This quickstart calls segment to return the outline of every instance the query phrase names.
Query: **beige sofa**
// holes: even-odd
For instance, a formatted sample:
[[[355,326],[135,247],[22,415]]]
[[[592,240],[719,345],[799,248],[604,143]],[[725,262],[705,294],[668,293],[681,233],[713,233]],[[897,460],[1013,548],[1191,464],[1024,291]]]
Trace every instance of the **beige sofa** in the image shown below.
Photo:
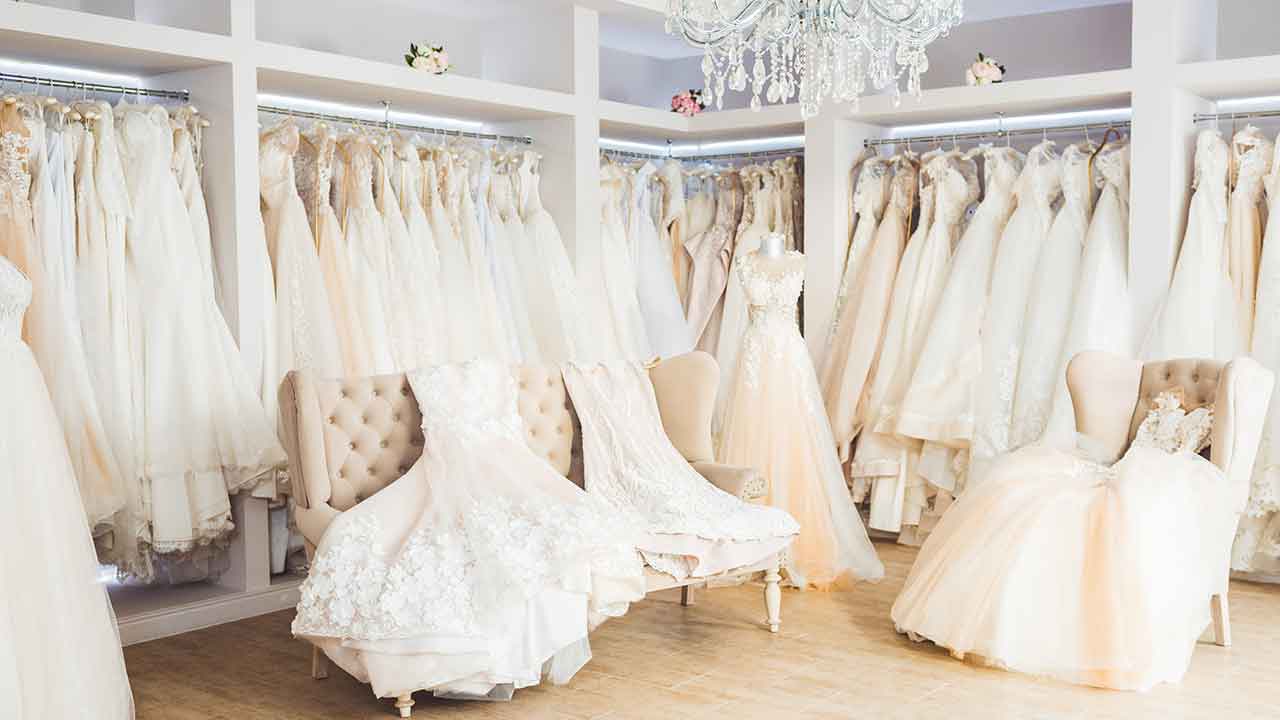
[[[1235,519],[1228,524],[1234,529],[1248,500],[1252,473],[1274,383],[1274,374],[1250,358],[1240,358],[1225,364],[1208,360],[1180,359],[1147,363],[1101,352],[1085,352],[1074,357],[1067,368],[1067,381],[1074,406],[1078,431],[1102,442],[1110,456],[1118,457],[1128,448],[1159,393],[1181,386],[1188,409],[1212,406],[1214,417],[1209,460],[1226,474]],[[1214,628],[1217,644],[1230,645],[1229,613],[1227,596],[1233,536],[1203,539],[1222,560],[1222,573],[1212,601]]]
[[[284,444],[289,457],[298,526],[310,557],[332,520],[403,475],[424,451],[420,409],[405,374],[322,380],[307,372],[293,371],[285,379],[279,392]],[[716,361],[706,353],[696,352],[662,361],[649,369],[664,426],[673,444],[703,477],[727,492],[747,501],[763,497],[766,487],[763,477],[754,470],[714,463],[710,428],[718,382]],[[518,401],[530,448],[565,476],[582,486],[581,430],[559,370],[551,366],[513,366],[519,389]],[[767,623],[777,633],[780,620],[779,561],[775,555],[758,564],[733,571],[730,576],[764,571]],[[707,580],[683,580],[647,569],[647,586],[650,591],[681,587],[683,604],[692,603],[691,589]],[[313,661],[313,676],[325,677],[327,661],[317,648]],[[402,696],[396,704],[406,718],[413,700]]]

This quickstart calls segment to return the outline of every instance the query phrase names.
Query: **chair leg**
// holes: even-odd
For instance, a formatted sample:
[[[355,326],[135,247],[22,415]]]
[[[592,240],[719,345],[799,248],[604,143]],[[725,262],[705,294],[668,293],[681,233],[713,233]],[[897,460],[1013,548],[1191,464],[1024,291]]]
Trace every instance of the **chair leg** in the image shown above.
[[[687,607],[695,605],[694,594],[694,590],[693,586],[688,585],[681,587],[681,605]]]
[[[780,627],[780,617],[781,595],[780,583],[781,577],[776,563],[766,571],[764,594],[770,632],[777,633]]]
[[[311,672],[313,679],[317,680],[326,679],[328,676],[328,659],[320,648],[313,646],[312,661],[312,668]]]
[[[412,713],[412,708],[415,703],[410,692],[398,696],[395,703],[395,707],[399,710],[399,716],[402,718],[410,718]]]
[[[1211,596],[1211,608],[1216,644],[1222,647],[1231,647],[1231,636],[1228,599],[1227,594],[1224,592]]]

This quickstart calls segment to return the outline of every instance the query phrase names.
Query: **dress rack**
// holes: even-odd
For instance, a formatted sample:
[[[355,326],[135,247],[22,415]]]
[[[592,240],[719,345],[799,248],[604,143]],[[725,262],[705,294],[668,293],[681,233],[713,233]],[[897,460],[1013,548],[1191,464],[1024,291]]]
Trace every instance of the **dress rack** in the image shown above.
[[[375,127],[391,130],[428,133],[480,140],[506,141],[529,145],[534,143],[533,137],[526,135],[506,135],[455,130],[421,125],[397,122],[387,119],[380,121],[341,115],[298,110],[281,106],[259,105],[257,109],[262,113],[289,116],[356,126]]]
[[[797,148],[763,151],[706,155],[677,155],[659,154],[601,148],[600,154],[617,158],[623,158],[661,160],[673,159],[683,162],[698,163],[702,162],[733,161],[740,160],[745,161],[774,159],[783,157],[802,156],[804,152],[803,148]]]
[[[38,89],[41,86],[63,88],[87,92],[108,93],[118,93],[124,96],[131,94],[135,95],[178,100],[182,102],[189,102],[190,94],[188,90],[168,90],[65,80],[58,79],[0,72],[0,83],[15,82],[19,84],[29,84]]]
[[[1197,113],[1193,115],[1193,123],[1210,122],[1216,122],[1222,120],[1241,120],[1258,119],[1280,117],[1280,110],[1262,110],[1258,111],[1232,112],[1210,113]]]
[[[868,139],[863,142],[865,148],[916,143],[927,144],[965,141],[987,139],[1005,139],[1017,136],[1042,135],[1046,137],[1050,134],[1067,133],[1086,133],[1093,130],[1105,132],[1110,129],[1120,130],[1129,128],[1131,124],[1129,120],[1100,123],[1064,125],[1016,129],[1000,129],[992,131],[918,136],[908,136],[893,138]]]

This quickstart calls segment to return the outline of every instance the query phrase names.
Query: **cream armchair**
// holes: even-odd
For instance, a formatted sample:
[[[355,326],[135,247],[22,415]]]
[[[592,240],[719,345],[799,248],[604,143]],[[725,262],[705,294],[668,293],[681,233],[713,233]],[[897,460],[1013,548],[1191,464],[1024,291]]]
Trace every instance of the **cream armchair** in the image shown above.
[[[1208,360],[1182,359],[1146,363],[1102,352],[1086,352],[1075,356],[1068,365],[1067,382],[1074,406],[1078,431],[1100,441],[1114,458],[1126,451],[1159,393],[1179,386],[1183,389],[1188,409],[1211,406],[1215,415],[1210,450],[1210,461],[1224,472],[1230,488],[1234,520],[1228,524],[1234,529],[1248,499],[1252,473],[1274,383],[1274,374],[1250,358],[1239,358],[1225,364]],[[1222,558],[1222,572],[1217,591],[1211,598],[1216,644],[1230,646],[1229,606],[1227,597],[1233,536],[1205,539],[1214,546],[1209,550]]]
[[[424,452],[420,410],[406,374],[322,380],[308,372],[289,372],[279,391],[284,443],[289,458],[296,506],[296,520],[310,558],[332,520],[402,476]],[[712,460],[710,422],[719,381],[716,361],[706,353],[696,352],[659,362],[650,371],[665,429],[673,444],[700,474],[721,489],[747,501],[764,497],[765,481],[756,470],[719,464]],[[519,389],[518,403],[529,447],[562,474],[582,486],[580,426],[559,370],[551,366],[513,366]],[[730,576],[765,571],[765,602],[769,628],[776,633],[780,619],[779,561],[775,555],[756,565],[735,570]],[[691,603],[691,587],[707,582],[680,580],[647,568],[647,586],[650,591],[681,587],[683,604]],[[313,656],[313,677],[327,676],[327,660],[317,647]],[[402,716],[408,717],[412,698],[397,698]]]

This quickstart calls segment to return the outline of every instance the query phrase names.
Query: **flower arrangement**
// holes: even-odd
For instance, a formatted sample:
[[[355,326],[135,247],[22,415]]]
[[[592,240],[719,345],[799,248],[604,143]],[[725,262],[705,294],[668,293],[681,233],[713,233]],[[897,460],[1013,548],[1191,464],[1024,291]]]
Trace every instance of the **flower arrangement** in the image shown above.
[[[988,85],[1002,82],[1006,68],[996,60],[979,52],[976,61],[969,66],[966,71],[966,84],[970,86]]]
[[[405,60],[410,67],[437,75],[442,75],[452,68],[448,54],[443,45],[437,46],[425,44],[410,43],[409,52],[403,56]]]
[[[702,90],[690,89],[688,91],[682,92],[673,96],[671,102],[671,110],[687,117],[693,117],[706,109],[706,104],[703,98],[703,94]]]

